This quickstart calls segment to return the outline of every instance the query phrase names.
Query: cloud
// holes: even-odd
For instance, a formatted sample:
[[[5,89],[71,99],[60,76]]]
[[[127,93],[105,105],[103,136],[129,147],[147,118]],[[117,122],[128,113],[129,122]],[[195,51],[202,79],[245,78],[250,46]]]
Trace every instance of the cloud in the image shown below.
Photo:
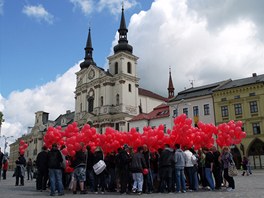
[[[4,0],[0,0],[0,15],[3,15],[3,10],[4,4]]]
[[[210,31],[208,28],[208,21],[206,17],[201,17],[197,10],[190,8],[187,0],[180,0],[176,1],[172,0],[156,0],[152,5],[150,9],[133,15],[128,26],[129,31],[128,36],[129,43],[134,47],[134,54],[139,57],[137,72],[140,78],[140,86],[160,93],[167,96],[169,67],[172,67],[172,75],[176,92],[180,91],[191,86],[190,81],[194,80],[194,86],[198,86],[213,82],[225,80],[230,78],[234,79],[248,77],[253,73],[264,74],[263,66],[264,62],[263,56],[264,52],[264,45],[258,36],[259,34],[256,22],[250,17],[241,17],[234,23],[227,23],[216,31]],[[117,45],[117,35],[116,38],[113,45]]]
[[[39,21],[44,21],[50,24],[53,24],[53,19],[54,19],[53,15],[51,15],[41,4],[37,6],[24,6],[23,10],[21,11],[28,16],[33,18]]]
[[[114,15],[116,15],[120,13],[120,10],[122,3],[120,0],[101,0],[98,2],[99,1],[89,0],[70,0],[71,3],[74,4],[74,9],[81,9],[82,13],[87,16],[88,15],[95,11],[97,12],[101,12],[106,9],[107,11],[108,9],[110,13]],[[134,7],[138,4],[136,0],[127,0],[126,2],[125,0],[124,7],[127,9]]]
[[[98,7],[98,11],[100,12],[104,9],[108,9],[109,10],[111,14],[115,15],[120,14],[120,10],[121,6],[122,5],[120,0],[100,0],[97,7]],[[124,2],[124,7],[126,10],[134,7],[138,4],[136,0],[128,0]]]
[[[76,9],[80,8],[83,14],[87,15],[91,13],[93,11],[94,7],[94,5],[93,0],[70,0],[71,3],[74,4],[74,9]]]
[[[216,0],[187,0],[187,4],[189,8],[197,12],[199,16],[206,18],[208,25],[208,29],[215,31],[224,26],[228,25],[232,22],[234,24],[241,20],[247,19],[251,20],[255,23],[257,28],[264,34],[264,27],[263,29],[264,21],[264,16],[263,11],[264,5],[264,1],[254,0],[224,0],[220,1]]]
[[[27,127],[34,125],[35,117],[35,112],[40,111],[44,111],[49,113],[49,120],[55,120],[59,115],[64,113],[68,110],[74,111],[75,107],[74,93],[75,89],[76,79],[75,73],[79,70],[79,63],[72,67],[62,75],[57,77],[55,81],[52,81],[40,86],[33,89],[28,89],[21,91],[15,91],[11,93],[7,99],[3,98],[0,94],[0,111],[3,111],[5,121],[2,126],[2,135],[6,135],[10,136],[12,135],[16,138],[27,132]]]

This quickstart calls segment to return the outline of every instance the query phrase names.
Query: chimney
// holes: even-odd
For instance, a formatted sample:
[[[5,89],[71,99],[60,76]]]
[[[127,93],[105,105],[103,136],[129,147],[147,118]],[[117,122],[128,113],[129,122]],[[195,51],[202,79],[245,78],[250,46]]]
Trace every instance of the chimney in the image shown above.
[[[66,114],[70,114],[71,112],[71,110],[67,110],[66,113]]]
[[[256,77],[258,75],[256,73],[252,73],[252,77]]]

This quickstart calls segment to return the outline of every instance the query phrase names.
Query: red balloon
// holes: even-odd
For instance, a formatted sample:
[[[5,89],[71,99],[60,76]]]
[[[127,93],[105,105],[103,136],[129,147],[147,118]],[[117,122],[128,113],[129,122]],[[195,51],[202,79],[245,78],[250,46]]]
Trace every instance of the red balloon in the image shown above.
[[[146,169],[143,169],[143,174],[146,175],[149,173],[148,169],[144,168]]]

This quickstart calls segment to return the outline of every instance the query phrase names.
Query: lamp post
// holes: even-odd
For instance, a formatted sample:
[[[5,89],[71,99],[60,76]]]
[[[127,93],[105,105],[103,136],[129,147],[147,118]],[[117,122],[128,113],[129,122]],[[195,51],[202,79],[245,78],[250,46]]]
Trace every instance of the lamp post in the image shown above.
[[[0,137],[4,138],[4,153],[5,153],[8,142],[6,141],[10,138],[13,138],[13,136],[8,136],[2,135],[4,136],[0,136]]]

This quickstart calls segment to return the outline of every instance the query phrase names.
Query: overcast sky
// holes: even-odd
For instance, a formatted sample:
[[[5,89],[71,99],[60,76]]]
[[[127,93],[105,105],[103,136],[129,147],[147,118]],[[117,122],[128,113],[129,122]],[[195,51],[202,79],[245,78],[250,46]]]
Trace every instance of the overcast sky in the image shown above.
[[[169,67],[171,67],[173,82],[176,90],[175,94],[191,86],[191,81],[197,86],[224,80],[248,77],[253,73],[264,74],[264,11],[264,0],[169,0],[143,1],[130,0],[125,2],[125,11],[129,43],[134,47],[134,55],[139,57],[137,74],[140,78],[140,86],[167,97],[168,77]],[[45,52],[39,55],[45,57],[46,64],[52,65],[57,64],[56,59],[63,59],[68,62],[63,62],[64,67],[59,72],[57,67],[50,68],[48,73],[54,75],[49,78],[36,82],[25,87],[13,88],[7,91],[2,87],[11,87],[12,76],[19,80],[19,75],[15,74],[15,68],[21,66],[17,59],[17,65],[9,68],[11,70],[3,70],[3,67],[8,67],[7,62],[0,62],[1,71],[4,71],[10,81],[1,81],[0,92],[0,109],[4,114],[5,121],[2,127],[2,135],[12,135],[16,138],[27,131],[27,127],[34,125],[35,112],[42,110],[50,113],[50,119],[55,120],[60,114],[64,114],[68,110],[74,111],[74,92],[76,81],[75,73],[80,69],[79,64],[84,55],[83,49],[87,36],[87,29],[79,33],[73,21],[69,21],[68,30],[72,25],[76,34],[86,33],[75,46],[73,39],[69,44],[65,39],[60,45],[60,49],[64,50],[63,58],[52,51],[52,55],[46,56]],[[112,54],[112,48],[117,42],[117,30],[119,26],[120,14],[120,0],[102,0],[98,1],[86,0],[69,0],[67,5],[72,9],[62,11],[66,16],[66,12],[73,12],[79,16],[83,16],[87,23],[90,16],[97,16],[98,23],[92,23],[92,35],[95,61],[98,65],[107,69],[106,57]],[[36,4],[32,1],[21,1],[26,4],[21,6],[20,14],[26,16],[23,20],[31,20],[30,23],[36,23],[40,26],[53,27],[59,26],[62,19],[57,16],[62,13],[52,12],[45,7],[45,1],[40,1]],[[9,11],[5,0],[0,0],[0,19],[5,18]],[[109,24],[113,29],[108,39],[101,43],[97,40],[105,39],[97,31],[103,31],[106,35],[108,30],[103,28]],[[26,66],[30,65],[38,71],[38,60],[34,59],[22,67],[27,70]],[[67,49],[72,46],[80,53],[74,57]],[[32,37],[28,41],[24,41],[24,50],[27,51],[27,43]],[[104,18],[100,21],[100,17],[110,17],[109,22]],[[6,47],[1,45],[1,53],[5,51]],[[10,53],[15,60],[17,54]],[[27,77],[34,79],[35,74]],[[65,57],[73,57],[69,60]],[[19,81],[15,85],[20,86]],[[106,52],[101,55],[101,51]],[[27,69],[29,74],[31,70]]]

